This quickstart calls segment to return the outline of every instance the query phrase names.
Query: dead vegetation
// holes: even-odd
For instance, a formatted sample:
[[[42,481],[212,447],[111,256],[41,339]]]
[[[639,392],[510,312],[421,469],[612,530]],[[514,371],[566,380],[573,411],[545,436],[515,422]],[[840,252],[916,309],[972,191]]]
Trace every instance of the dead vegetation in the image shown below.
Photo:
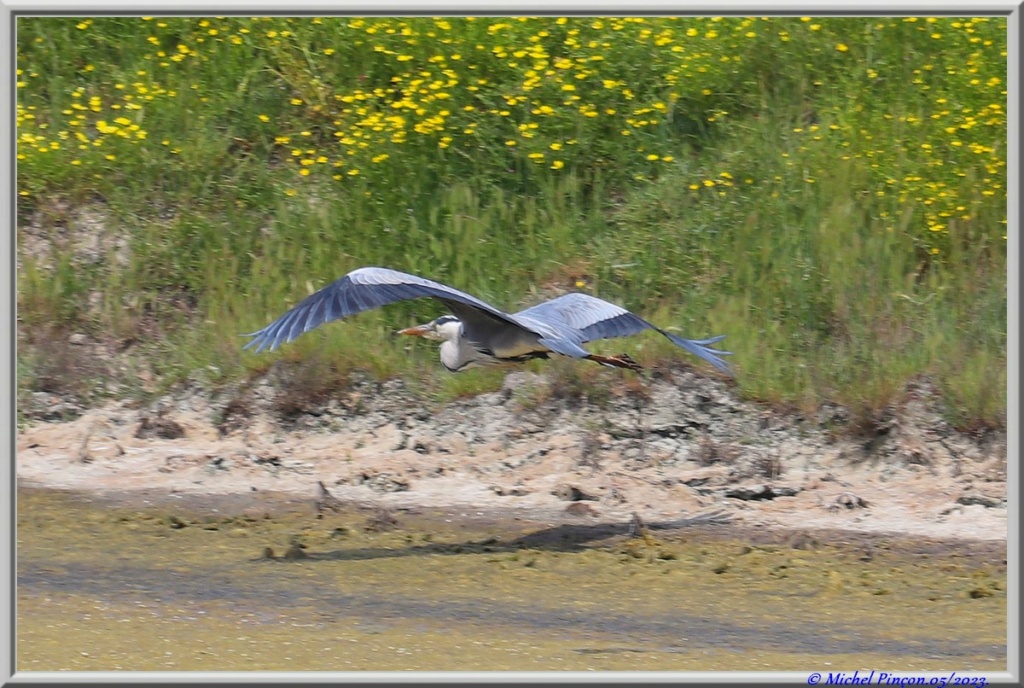
[[[97,355],[96,347],[85,335],[54,327],[44,327],[23,335],[21,344],[27,344],[31,354],[19,357],[19,389],[24,392],[41,392],[56,395],[67,401],[85,405],[98,401],[104,396],[105,386],[112,376],[112,371],[105,356]]]
[[[283,420],[293,420],[302,415],[320,415],[326,402],[339,391],[347,387],[349,382],[348,371],[340,371],[335,363],[318,354],[300,360],[284,362],[275,368],[274,383],[276,391],[272,409]]]
[[[143,415],[139,426],[135,434],[136,439],[151,439],[155,438],[166,439],[178,439],[185,436],[185,429],[172,418],[168,417],[164,409],[160,409],[154,414],[147,414]]]

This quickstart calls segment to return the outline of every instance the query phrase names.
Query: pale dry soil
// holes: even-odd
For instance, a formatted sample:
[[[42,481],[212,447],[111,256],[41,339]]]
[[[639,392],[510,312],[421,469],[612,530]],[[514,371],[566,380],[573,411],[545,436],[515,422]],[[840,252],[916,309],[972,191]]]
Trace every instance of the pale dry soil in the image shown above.
[[[539,378],[516,372],[501,392],[436,407],[417,400],[397,383],[367,383],[285,423],[269,412],[274,387],[264,383],[217,397],[186,392],[145,408],[125,402],[87,411],[70,422],[32,422],[18,431],[18,670],[661,670],[956,670],[1004,671],[1006,667],[1006,435],[964,436],[947,426],[933,409],[928,388],[917,389],[868,436],[845,437],[833,431],[843,411],[829,408],[814,418],[788,418],[738,400],[727,384],[684,373],[648,382],[644,395],[596,405],[548,398]]]

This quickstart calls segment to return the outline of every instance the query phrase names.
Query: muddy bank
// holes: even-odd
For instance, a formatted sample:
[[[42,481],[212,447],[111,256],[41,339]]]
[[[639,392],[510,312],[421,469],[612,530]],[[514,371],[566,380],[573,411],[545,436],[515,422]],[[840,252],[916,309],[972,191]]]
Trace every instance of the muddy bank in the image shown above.
[[[72,421],[36,421],[18,432],[18,479],[22,485],[100,492],[253,496],[267,491],[313,500],[320,481],[343,503],[394,508],[448,508],[461,512],[625,522],[635,513],[649,521],[670,520],[710,511],[725,512],[735,523],[789,531],[826,529],[974,540],[1006,541],[1006,434],[971,436],[954,431],[935,409],[935,396],[924,383],[907,391],[906,400],[859,434],[849,434],[849,415],[841,408],[822,408],[816,416],[784,415],[738,399],[725,382],[678,371],[622,386],[625,391],[597,401],[570,394],[549,379],[523,372],[509,373],[501,391],[443,405],[431,403],[398,382],[355,381],[351,389],[281,419],[281,394],[271,375],[257,383],[212,394],[187,390],[141,408],[126,402],[84,412]],[[26,412],[34,418],[46,417],[55,400],[41,395]],[[609,373],[608,386],[616,389],[618,378]]]
[[[650,530],[645,537],[631,537],[622,524],[607,522],[585,524],[471,515],[447,508],[380,509],[350,505],[316,514],[307,500],[263,492],[250,498],[96,495],[22,488],[18,495],[18,670],[668,670],[788,670],[871,665],[879,670],[1006,670],[1006,549],[998,543],[890,537],[845,532],[810,536],[736,525],[702,523]]]

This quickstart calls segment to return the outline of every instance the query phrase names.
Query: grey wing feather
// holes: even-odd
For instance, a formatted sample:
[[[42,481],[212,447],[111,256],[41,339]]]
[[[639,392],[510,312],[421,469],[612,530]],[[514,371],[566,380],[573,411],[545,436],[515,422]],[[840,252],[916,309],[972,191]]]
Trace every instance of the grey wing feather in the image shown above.
[[[583,334],[586,342],[595,339],[626,336],[640,332],[648,327],[646,323],[622,307],[589,295],[580,293],[570,293],[515,313],[515,317],[524,316],[557,325],[567,326]]]
[[[722,340],[724,335],[701,340],[693,340],[682,338],[663,330],[625,309],[619,306],[586,294],[570,293],[516,313],[512,317],[542,321],[571,328],[580,333],[583,342],[633,335],[648,329],[655,330],[677,345],[711,363],[724,372],[731,374],[728,365],[720,356],[732,354],[709,346]]]
[[[244,336],[254,337],[243,347],[247,349],[254,347],[257,353],[266,349],[275,350],[280,344],[292,341],[299,335],[325,323],[398,301],[426,297],[434,298],[447,304],[456,303],[485,313],[491,317],[518,326],[508,315],[479,299],[451,287],[414,275],[379,267],[364,267],[351,272],[306,298],[283,315],[262,329]]]

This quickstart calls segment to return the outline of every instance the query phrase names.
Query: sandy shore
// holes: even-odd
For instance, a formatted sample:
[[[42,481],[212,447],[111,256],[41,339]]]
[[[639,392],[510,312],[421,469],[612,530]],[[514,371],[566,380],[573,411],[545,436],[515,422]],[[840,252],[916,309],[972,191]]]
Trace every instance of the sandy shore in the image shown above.
[[[823,529],[969,540],[1005,540],[1007,533],[1005,437],[984,443],[950,433],[933,414],[908,406],[873,447],[860,438],[833,441],[824,431],[799,427],[733,400],[721,387],[699,393],[703,411],[685,408],[690,401],[681,385],[656,390],[645,410],[583,408],[522,409],[507,392],[427,410],[399,398],[391,408],[351,410],[343,401],[330,401],[323,411],[285,426],[259,411],[238,421],[225,413],[226,404],[195,395],[140,410],[125,402],[91,410],[69,422],[38,422],[17,432],[18,484],[101,494],[233,495],[243,498],[264,492],[308,499],[312,510],[320,481],[342,502],[397,508],[443,508],[457,514],[523,515],[560,522],[628,521],[634,513],[649,521],[670,520],[710,512],[723,513],[735,524],[794,531]],[[692,432],[676,418],[703,424],[700,432]],[[664,408],[684,408],[668,417]]]

